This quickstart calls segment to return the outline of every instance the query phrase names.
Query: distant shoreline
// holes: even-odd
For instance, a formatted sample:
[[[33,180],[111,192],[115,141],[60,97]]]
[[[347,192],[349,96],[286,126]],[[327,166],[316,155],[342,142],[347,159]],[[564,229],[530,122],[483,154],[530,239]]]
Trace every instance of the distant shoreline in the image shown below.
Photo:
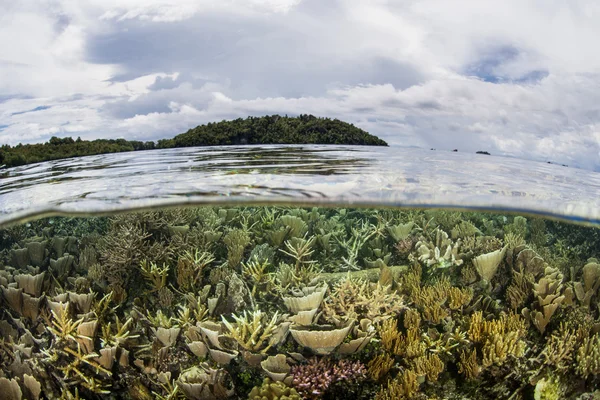
[[[316,117],[312,115],[300,115],[296,117],[269,115],[269,116],[240,118],[234,120],[209,123],[189,130],[170,139],[163,139],[156,141],[130,141],[123,139],[98,139],[90,141],[68,137],[61,138],[53,137],[46,143],[10,146],[5,144],[0,149],[0,168],[7,168],[47,161],[91,155],[169,148],[204,146],[286,144],[315,144],[389,146],[385,141],[349,123],[334,119]]]

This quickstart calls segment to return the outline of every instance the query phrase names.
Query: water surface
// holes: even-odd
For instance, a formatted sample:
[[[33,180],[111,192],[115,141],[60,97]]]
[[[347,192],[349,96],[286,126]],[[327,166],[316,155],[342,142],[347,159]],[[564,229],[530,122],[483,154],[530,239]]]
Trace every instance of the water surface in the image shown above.
[[[80,214],[170,205],[233,202],[246,202],[268,204],[329,205],[474,208],[544,214],[597,223],[600,219],[600,174],[588,171],[544,163],[476,154],[441,152],[410,148],[347,146],[239,146],[172,149],[101,155],[54,161],[8,169],[2,173],[0,183],[0,225],[36,215],[65,213]]]

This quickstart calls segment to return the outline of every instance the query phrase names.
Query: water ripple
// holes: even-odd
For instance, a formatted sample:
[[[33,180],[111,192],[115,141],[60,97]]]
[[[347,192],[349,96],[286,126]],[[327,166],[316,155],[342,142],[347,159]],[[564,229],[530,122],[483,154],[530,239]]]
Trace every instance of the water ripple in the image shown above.
[[[171,149],[101,155],[54,161],[8,169],[0,174],[0,225],[44,215],[91,214],[171,205],[241,203],[270,204],[435,207],[469,208],[543,214],[557,217],[596,223],[600,220],[600,174],[593,172],[531,161],[474,154],[435,152],[417,149],[351,146],[291,146],[244,146]]]

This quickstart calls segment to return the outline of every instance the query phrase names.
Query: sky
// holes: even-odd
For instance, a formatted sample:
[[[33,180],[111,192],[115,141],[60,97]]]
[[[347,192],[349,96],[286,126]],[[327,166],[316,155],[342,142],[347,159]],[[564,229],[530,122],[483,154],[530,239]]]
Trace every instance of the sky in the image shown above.
[[[600,171],[600,53],[597,49],[600,38],[600,2],[593,0],[506,0],[499,2],[476,0],[237,0],[0,0],[0,144],[46,142],[50,137],[117,138],[152,140],[171,137],[206,122],[270,114],[307,114],[342,119],[384,139],[392,146],[411,146],[471,152],[482,150],[493,154],[560,163]]]

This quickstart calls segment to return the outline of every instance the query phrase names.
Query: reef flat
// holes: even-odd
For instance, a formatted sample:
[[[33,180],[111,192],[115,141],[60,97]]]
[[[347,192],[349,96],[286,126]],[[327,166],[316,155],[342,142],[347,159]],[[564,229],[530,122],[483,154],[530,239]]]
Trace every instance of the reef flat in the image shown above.
[[[199,207],[124,214],[108,217],[42,219],[0,231],[0,392],[4,399],[379,399],[600,399],[600,229],[522,216],[439,210],[299,209],[280,207]]]

